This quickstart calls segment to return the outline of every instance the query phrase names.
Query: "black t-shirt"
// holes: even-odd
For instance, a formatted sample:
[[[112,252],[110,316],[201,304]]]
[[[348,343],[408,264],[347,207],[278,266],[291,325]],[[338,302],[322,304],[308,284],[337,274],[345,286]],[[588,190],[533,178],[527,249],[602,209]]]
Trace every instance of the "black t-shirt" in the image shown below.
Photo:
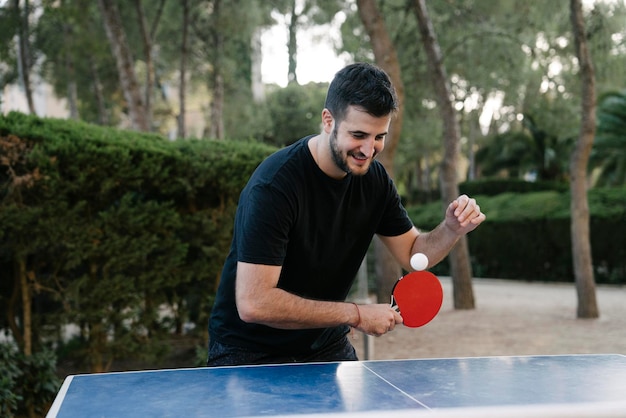
[[[330,178],[317,166],[307,145],[308,137],[271,155],[255,171],[241,194],[235,221],[232,245],[224,266],[209,326],[211,338],[222,343],[270,353],[301,354],[317,350],[336,335],[345,333],[347,326],[330,329],[284,330],[261,325],[245,323],[239,318],[235,303],[235,283],[237,262],[282,266],[278,287],[305,298],[320,300],[341,301],[347,296],[362,261],[374,235],[395,236],[407,232],[412,226],[394,185],[382,165],[375,160],[365,176],[348,175],[340,180]]]

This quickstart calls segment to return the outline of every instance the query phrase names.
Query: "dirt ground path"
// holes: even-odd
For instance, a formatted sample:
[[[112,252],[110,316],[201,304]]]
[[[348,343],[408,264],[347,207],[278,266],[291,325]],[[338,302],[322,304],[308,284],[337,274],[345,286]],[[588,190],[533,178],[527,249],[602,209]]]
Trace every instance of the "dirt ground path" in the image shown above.
[[[586,320],[576,318],[577,300],[574,284],[534,283],[488,279],[474,279],[473,286],[476,305],[475,310],[454,310],[451,298],[452,287],[450,278],[442,278],[445,296],[441,311],[433,321],[422,328],[412,329],[402,326],[380,338],[370,337],[371,359],[438,358],[507,355],[539,355],[608,353],[617,354],[626,354],[626,286],[598,286],[596,290],[600,319]],[[364,335],[355,331],[351,338],[361,360],[365,360]]]

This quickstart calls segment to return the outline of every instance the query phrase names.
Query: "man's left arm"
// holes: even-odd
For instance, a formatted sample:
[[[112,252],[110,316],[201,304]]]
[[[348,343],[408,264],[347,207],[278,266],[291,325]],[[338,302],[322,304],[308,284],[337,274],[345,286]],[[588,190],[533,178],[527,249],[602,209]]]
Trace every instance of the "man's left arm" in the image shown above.
[[[413,254],[420,252],[426,254],[429,260],[429,268],[441,261],[451,250],[461,237],[474,230],[486,219],[475,199],[469,197],[465,195],[461,195],[447,206],[444,219],[436,228],[429,232],[420,233],[415,227],[400,236],[380,236],[382,240],[405,270],[410,271],[410,259]]]

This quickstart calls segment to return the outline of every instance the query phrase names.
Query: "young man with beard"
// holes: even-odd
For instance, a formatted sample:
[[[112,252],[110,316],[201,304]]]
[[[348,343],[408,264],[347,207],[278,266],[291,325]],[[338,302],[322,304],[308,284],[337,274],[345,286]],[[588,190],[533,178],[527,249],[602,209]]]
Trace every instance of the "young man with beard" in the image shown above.
[[[210,336],[208,366],[248,364],[357,360],[355,351],[347,337],[350,326],[379,337],[402,323],[402,317],[386,303],[358,306],[344,301],[374,235],[378,235],[404,269],[410,270],[410,256],[417,252],[425,253],[433,266],[444,258],[460,237],[475,229],[485,218],[475,200],[463,195],[449,204],[443,222],[431,232],[420,233],[409,219],[394,185],[383,167],[375,158],[383,150],[391,119],[398,107],[395,91],[386,73],[371,64],[357,63],[346,67],[337,73],[330,85],[321,118],[321,134],[306,137],[268,157],[257,169],[242,192],[237,210],[231,251],[225,263],[209,327]]]

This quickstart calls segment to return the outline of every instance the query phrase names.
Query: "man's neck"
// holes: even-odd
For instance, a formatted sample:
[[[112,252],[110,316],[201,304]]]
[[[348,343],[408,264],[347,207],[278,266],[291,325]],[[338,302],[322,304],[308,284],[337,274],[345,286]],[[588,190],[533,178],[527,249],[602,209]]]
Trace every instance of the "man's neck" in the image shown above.
[[[341,179],[347,176],[345,172],[337,167],[333,160],[330,149],[329,138],[327,134],[322,133],[308,140],[308,146],[316,164],[328,176],[335,179]]]

